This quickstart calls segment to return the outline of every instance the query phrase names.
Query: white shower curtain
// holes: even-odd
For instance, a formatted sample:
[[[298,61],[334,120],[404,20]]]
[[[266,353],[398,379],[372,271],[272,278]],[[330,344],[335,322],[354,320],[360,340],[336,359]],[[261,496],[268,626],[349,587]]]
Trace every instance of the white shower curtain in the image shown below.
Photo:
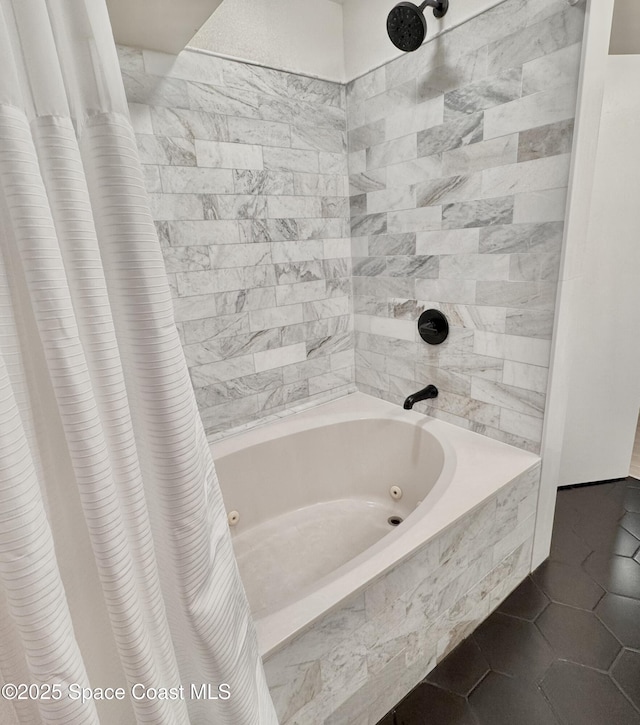
[[[160,247],[150,215],[104,0],[0,0],[0,688],[0,722],[4,724],[123,725],[136,722],[163,725],[269,725],[277,723],[258,654],[254,629],[233,556],[222,500],[178,339]]]

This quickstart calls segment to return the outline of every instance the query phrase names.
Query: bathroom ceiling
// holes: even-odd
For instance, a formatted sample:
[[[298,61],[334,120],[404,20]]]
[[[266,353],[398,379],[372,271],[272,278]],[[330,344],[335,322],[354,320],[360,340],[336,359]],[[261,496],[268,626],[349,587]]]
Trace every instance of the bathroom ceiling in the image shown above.
[[[134,47],[157,50],[173,54],[178,54],[223,1],[220,0],[106,0],[115,39],[117,43]]]
[[[615,5],[609,54],[640,54],[640,2],[637,0],[616,0]]]

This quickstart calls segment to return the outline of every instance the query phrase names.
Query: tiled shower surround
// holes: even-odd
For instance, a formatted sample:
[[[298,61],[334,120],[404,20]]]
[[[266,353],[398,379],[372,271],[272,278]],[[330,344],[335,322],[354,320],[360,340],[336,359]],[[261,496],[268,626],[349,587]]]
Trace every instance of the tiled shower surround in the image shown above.
[[[178,57],[121,48],[121,64],[175,300],[176,316],[201,412],[210,435],[321,398],[338,396],[354,388],[354,365],[357,389],[396,402],[432,381],[441,395],[417,409],[534,452],[540,445],[571,146],[584,8],[560,0],[509,0],[346,86],[341,85],[186,51]],[[416,336],[416,319],[428,307],[443,309],[451,324],[450,338],[440,347],[429,347]]]
[[[420,408],[435,416],[537,453],[540,445],[571,147],[584,12],[584,5],[571,6],[564,0],[508,0],[463,25],[351,83],[347,89],[357,389],[399,403],[412,392],[432,382],[439,387],[439,397]],[[440,346],[428,346],[416,337],[416,320],[423,309],[441,308],[452,326],[449,339]]]
[[[169,278],[174,290],[175,313],[199,407],[209,435],[320,398],[335,397],[354,389],[354,359],[344,86],[186,51],[176,58],[158,53],[120,48],[121,67]]]

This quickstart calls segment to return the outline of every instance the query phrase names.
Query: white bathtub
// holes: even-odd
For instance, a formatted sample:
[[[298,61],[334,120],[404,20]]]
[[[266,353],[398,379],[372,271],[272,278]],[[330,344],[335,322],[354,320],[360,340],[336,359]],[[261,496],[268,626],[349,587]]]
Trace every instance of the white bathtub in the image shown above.
[[[360,592],[506,486],[539,463],[537,456],[375,398],[356,393],[213,444],[212,449],[227,511],[239,511],[239,523],[232,527],[234,547],[256,623],[261,652],[266,659],[356,593]],[[390,516],[401,516],[405,521],[394,529],[387,521]],[[402,499],[394,500],[389,491],[393,485],[402,488]],[[514,526],[523,526],[524,514],[514,519]],[[527,510],[527,526],[533,514]]]

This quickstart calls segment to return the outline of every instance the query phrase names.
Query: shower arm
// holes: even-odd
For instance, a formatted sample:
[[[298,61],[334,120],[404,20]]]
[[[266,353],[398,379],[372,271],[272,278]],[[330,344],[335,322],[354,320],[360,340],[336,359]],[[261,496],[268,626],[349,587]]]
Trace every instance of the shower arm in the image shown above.
[[[430,7],[434,9],[434,16],[438,18],[443,16],[446,12],[448,8],[448,0],[424,0],[419,7],[422,12],[426,7]]]

